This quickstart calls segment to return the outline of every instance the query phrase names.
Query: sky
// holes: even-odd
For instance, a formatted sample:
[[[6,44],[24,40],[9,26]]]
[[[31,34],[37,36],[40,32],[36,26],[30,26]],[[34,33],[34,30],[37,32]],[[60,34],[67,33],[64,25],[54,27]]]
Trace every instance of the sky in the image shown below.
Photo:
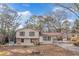
[[[8,4],[9,7],[17,11],[17,12],[19,12],[19,13],[27,13],[27,14],[33,14],[33,15],[43,15],[43,14],[47,14],[49,12],[58,8],[61,9],[60,7],[54,4],[51,4],[51,3],[10,3]],[[63,5],[66,5],[68,7],[71,6],[71,4],[63,4]],[[70,17],[69,18],[73,18],[73,16],[76,16],[72,14],[72,15],[70,15]],[[71,13],[70,13],[71,14]]]
[[[47,4],[37,3],[32,3],[28,4],[24,3],[16,3],[12,4],[8,4],[9,6],[19,12],[28,11],[29,11],[33,14],[37,15],[41,15],[48,12],[52,10],[52,8],[53,8],[55,7],[51,4]]]
[[[9,3],[8,6],[13,9],[17,11],[19,15],[20,14],[21,14],[23,19],[21,22],[24,23],[27,18],[32,15],[44,15],[50,12],[50,11],[54,11],[58,9],[59,10],[63,10],[61,9],[65,10],[63,8],[52,3],[53,4],[49,3]],[[67,10],[66,9],[68,16],[68,20],[73,21],[76,17],[74,14]],[[71,7],[73,5],[71,4],[62,4],[68,7]]]

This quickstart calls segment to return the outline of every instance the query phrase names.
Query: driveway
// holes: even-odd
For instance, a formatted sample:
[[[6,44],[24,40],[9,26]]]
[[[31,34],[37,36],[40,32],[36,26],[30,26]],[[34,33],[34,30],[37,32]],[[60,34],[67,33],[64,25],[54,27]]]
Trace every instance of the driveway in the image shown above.
[[[68,43],[64,43],[60,42],[62,43],[58,42],[56,43],[55,44],[63,48],[68,50],[73,51],[79,52],[79,47],[72,45],[74,44]]]

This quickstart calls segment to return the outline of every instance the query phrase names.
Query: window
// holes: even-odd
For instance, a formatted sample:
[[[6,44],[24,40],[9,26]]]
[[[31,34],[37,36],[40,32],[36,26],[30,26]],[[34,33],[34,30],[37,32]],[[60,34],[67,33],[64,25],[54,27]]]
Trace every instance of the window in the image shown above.
[[[20,32],[20,36],[25,36],[25,32]]]
[[[52,38],[48,36],[44,36],[43,39],[45,41],[50,41],[51,39]]]
[[[29,32],[29,36],[35,36],[35,33],[33,32]]]
[[[21,39],[21,42],[24,42],[24,39]]]

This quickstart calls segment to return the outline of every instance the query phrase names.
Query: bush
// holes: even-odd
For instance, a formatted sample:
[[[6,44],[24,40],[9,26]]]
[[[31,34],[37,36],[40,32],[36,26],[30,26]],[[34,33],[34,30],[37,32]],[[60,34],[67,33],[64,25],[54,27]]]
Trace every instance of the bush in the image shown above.
[[[1,45],[4,45],[6,43],[4,42],[0,42]]]

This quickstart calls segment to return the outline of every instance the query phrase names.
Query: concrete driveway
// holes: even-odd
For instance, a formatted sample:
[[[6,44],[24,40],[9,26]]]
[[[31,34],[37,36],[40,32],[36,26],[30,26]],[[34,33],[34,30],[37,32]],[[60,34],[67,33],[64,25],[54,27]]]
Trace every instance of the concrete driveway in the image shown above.
[[[79,52],[79,47],[72,45],[74,44],[68,43],[64,43],[60,42],[62,43],[56,42],[58,43],[54,43],[57,45],[63,48],[68,50],[73,51]]]

